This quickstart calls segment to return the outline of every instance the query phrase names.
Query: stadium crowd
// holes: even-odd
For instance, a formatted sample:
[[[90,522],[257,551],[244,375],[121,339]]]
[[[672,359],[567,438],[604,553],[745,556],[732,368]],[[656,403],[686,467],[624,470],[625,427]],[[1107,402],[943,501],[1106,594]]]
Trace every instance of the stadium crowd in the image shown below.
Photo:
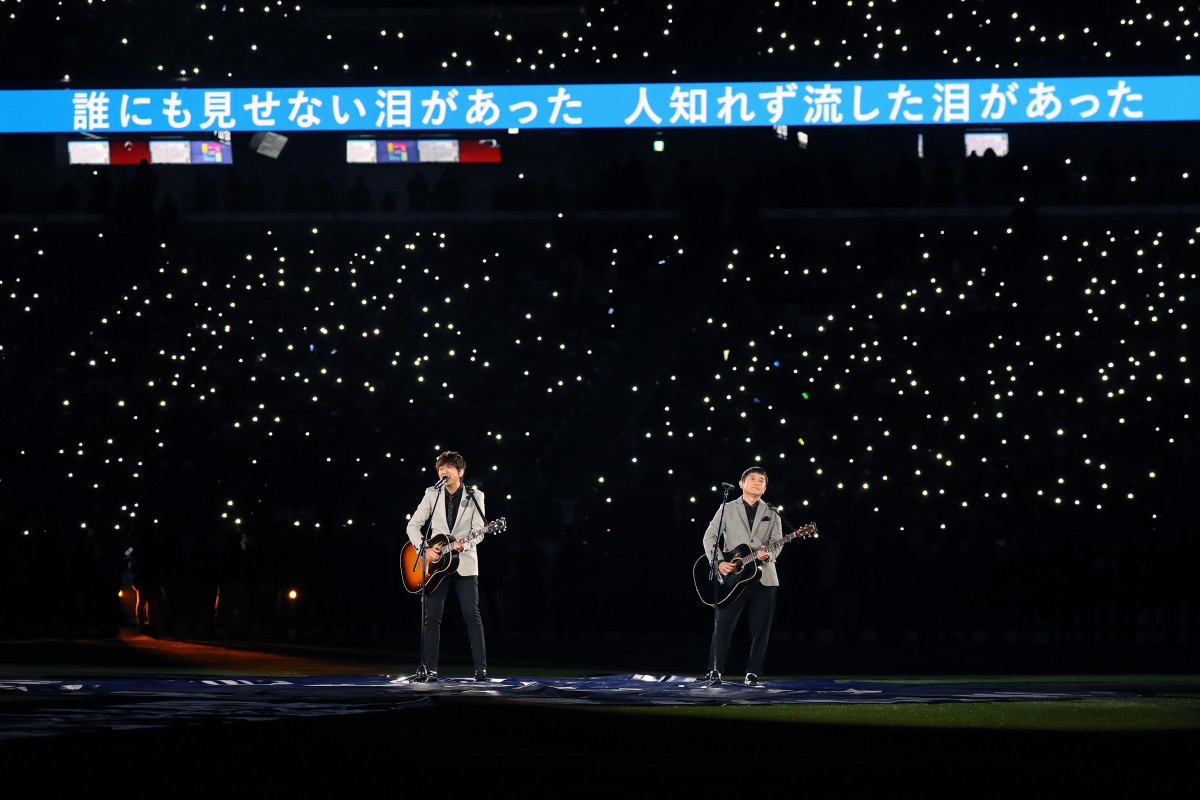
[[[0,215],[0,376],[6,388],[0,537],[13,573],[4,590],[4,634],[97,633],[132,624],[156,635],[410,642],[420,607],[395,580],[409,498],[430,481],[435,454],[459,449],[507,530],[485,544],[484,605],[498,653],[603,644],[636,633],[693,669],[702,660],[711,620],[688,575],[723,482],[758,462],[771,474],[769,498],[791,530],[815,521],[822,535],[785,548],[776,635],[789,671],[802,671],[825,651],[887,645],[892,653],[963,654],[973,646],[1042,660],[1067,648],[1109,646],[1122,667],[1167,668],[1195,656],[1197,591],[1185,573],[1197,554],[1182,504],[1196,479],[1191,305],[1196,301],[1195,147],[1182,124],[1083,142],[1077,132],[1041,131],[1009,156],[917,158],[911,135],[813,136],[807,150],[766,137],[722,163],[691,157],[709,142],[698,136],[656,161],[624,141],[574,173],[571,148],[549,168],[524,167],[520,156],[555,143],[506,144],[504,169],[483,177],[465,164],[383,177],[321,167],[302,173],[288,163],[186,178],[145,165],[83,176],[60,168],[36,187],[12,173]],[[715,29],[716,3],[531,8],[458,2],[431,16],[408,4],[149,7],[110,1],[43,8],[5,2],[5,35],[43,34],[56,43],[24,67],[21,85],[150,81],[377,81],[378,68],[429,78],[618,80],[692,75],[1013,73],[1187,74],[1198,27],[1183,8],[1152,14],[1137,2],[1087,6],[1083,25],[1065,4],[1010,3],[992,17],[959,4],[873,3],[741,4],[738,18]],[[155,37],[169,12],[179,35]]]

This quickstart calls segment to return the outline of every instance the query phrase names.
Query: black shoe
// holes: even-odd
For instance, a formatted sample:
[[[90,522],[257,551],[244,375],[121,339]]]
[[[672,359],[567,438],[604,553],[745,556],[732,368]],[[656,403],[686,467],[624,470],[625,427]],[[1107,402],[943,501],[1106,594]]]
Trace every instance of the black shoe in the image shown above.
[[[476,670],[474,677],[474,682],[483,682],[488,680],[488,677],[486,669]]]
[[[758,676],[752,673],[747,673],[745,677],[744,684],[748,686],[758,686],[759,684]]]
[[[714,670],[703,676],[701,680],[714,684],[718,684],[722,682],[721,672]]]
[[[419,675],[414,679],[416,682],[435,683],[439,681],[439,677],[437,671],[429,671],[421,675]]]

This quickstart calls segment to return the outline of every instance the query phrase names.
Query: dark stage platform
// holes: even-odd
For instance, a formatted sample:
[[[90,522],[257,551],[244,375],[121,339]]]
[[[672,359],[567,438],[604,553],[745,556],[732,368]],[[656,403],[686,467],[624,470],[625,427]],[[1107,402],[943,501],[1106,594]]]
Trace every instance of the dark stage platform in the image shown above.
[[[21,679],[0,680],[0,694],[24,700],[13,713],[0,712],[0,741],[16,738],[53,736],[91,731],[132,731],[167,727],[390,712],[442,703],[491,703],[636,706],[641,705],[696,706],[883,703],[965,703],[1109,698],[1134,695],[1111,691],[979,683],[890,683],[821,679],[765,681],[754,687],[731,681],[714,684],[694,677],[633,674],[574,678],[505,677],[476,682],[468,678],[444,677],[436,683],[415,682],[407,677],[380,676],[234,677],[73,679],[57,680]]]
[[[729,682],[712,685],[695,676],[648,673],[599,674],[497,667],[490,681],[475,682],[445,663],[439,683],[415,682],[387,665],[395,654],[339,648],[245,646],[158,640],[135,633],[108,641],[46,640],[0,643],[0,767],[40,790],[96,790],[103,786],[184,796],[246,796],[252,794],[394,791],[401,796],[456,791],[566,791],[572,797],[639,797],[662,790],[724,791],[765,781],[802,791],[837,791],[840,796],[876,796],[883,791],[910,790],[937,797],[1063,797],[1120,789],[1145,797],[1188,797],[1185,754],[1200,743],[1200,723],[1173,729],[1108,730],[1086,710],[1137,701],[1155,692],[1100,680],[1042,683],[1009,679],[850,679],[833,676],[768,678],[758,687]],[[1062,730],[994,724],[997,709],[1010,708],[1033,723],[1038,715],[1018,710],[1077,704],[1080,724]],[[938,715],[949,706],[962,710],[953,720]]]

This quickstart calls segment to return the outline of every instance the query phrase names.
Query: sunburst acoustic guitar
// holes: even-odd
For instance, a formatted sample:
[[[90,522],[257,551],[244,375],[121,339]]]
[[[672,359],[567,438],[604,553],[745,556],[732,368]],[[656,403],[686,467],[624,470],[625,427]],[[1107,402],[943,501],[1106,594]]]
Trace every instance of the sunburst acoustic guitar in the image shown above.
[[[411,542],[405,542],[401,552],[401,570],[406,590],[414,594],[420,594],[423,586],[426,591],[433,591],[445,577],[457,570],[459,554],[451,545],[453,538],[440,533],[430,537],[426,550],[435,549],[441,556],[436,562],[421,558],[418,548],[413,546]],[[502,532],[507,527],[503,516],[460,538],[466,544],[477,542],[487,535]]]

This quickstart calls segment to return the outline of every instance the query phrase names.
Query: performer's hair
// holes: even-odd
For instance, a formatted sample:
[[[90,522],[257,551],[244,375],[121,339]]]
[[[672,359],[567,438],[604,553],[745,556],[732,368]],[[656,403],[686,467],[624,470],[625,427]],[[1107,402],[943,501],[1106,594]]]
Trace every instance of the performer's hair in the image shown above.
[[[741,476],[740,481],[744,481],[748,475],[755,473],[762,474],[765,482],[769,479],[764,468],[755,465],[745,469]]]
[[[435,462],[435,469],[444,465],[447,465],[455,468],[460,472],[464,471],[466,464],[465,459],[459,452],[447,450],[442,452],[437,458]]]

